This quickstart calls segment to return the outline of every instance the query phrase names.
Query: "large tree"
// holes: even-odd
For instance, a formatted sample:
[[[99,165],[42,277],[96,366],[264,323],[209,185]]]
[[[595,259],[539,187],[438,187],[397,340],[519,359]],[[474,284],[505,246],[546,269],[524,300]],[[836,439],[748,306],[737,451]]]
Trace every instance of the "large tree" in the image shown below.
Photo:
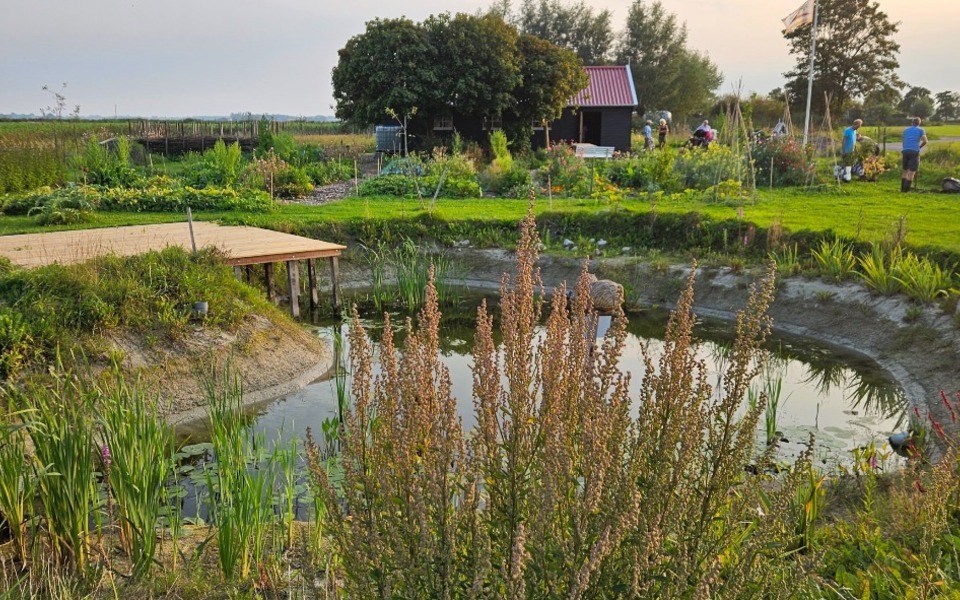
[[[420,24],[404,19],[370,21],[364,33],[351,38],[340,52],[340,61],[333,71],[334,96],[337,100],[336,116],[362,125],[384,122],[388,114],[409,115],[416,109],[417,114],[426,118],[452,113],[476,118],[499,117],[518,135],[529,131],[531,121],[556,117],[573,95],[588,83],[580,61],[573,52],[532,36],[520,34],[494,12],[485,15],[445,14],[433,17]]]
[[[439,103],[437,89],[440,78],[437,68],[437,54],[426,29],[410,20],[402,19],[373,20],[367,23],[365,32],[350,39],[339,52],[339,61],[332,71],[333,94],[337,103],[336,116],[341,119],[364,124],[382,123],[387,117],[387,111],[393,111],[399,115],[408,115],[416,108],[428,108]]]
[[[901,88],[903,84],[897,76],[899,44],[893,39],[899,28],[899,23],[893,23],[877,2],[870,0],[819,0],[819,18],[812,104],[819,113],[825,109],[824,93],[830,95],[830,109],[836,118],[853,100],[864,97],[881,87]],[[788,79],[786,86],[793,102],[800,106],[806,102],[811,44],[811,25],[807,24],[787,34],[791,54],[797,59],[794,69],[784,74]]]
[[[432,17],[424,24],[430,35],[437,57],[433,65],[440,73],[438,88],[443,104],[451,107],[461,114],[483,116],[500,115],[513,105],[513,92],[521,82],[520,71],[521,58],[517,48],[517,31],[492,12],[480,17],[461,13],[452,17],[448,14]]]
[[[575,52],[584,64],[591,65],[604,64],[609,61],[614,37],[611,27],[611,12],[605,9],[597,12],[582,0],[565,5],[558,0],[523,0],[517,14],[510,14],[509,2],[501,3],[500,10],[506,11],[505,17],[522,33],[533,35]]]
[[[632,71],[641,114],[647,111],[664,109],[672,111],[681,118],[709,103],[714,91],[719,87],[722,78],[716,66],[705,56],[688,50],[686,46],[687,34],[685,25],[678,23],[675,15],[667,11],[659,0],[648,2],[644,0],[635,0],[630,7],[624,29],[618,42],[616,57],[619,64],[629,64]]]
[[[917,117],[926,118],[933,114],[934,110],[934,100],[930,90],[923,87],[917,86],[909,89],[903,98],[899,105],[900,110],[909,117]]]
[[[943,121],[947,121],[960,119],[960,94],[949,91],[944,91],[936,94],[937,107],[936,112],[937,118]]]
[[[514,92],[515,103],[505,124],[515,140],[529,140],[533,123],[559,118],[569,99],[589,84],[589,79],[577,55],[570,50],[529,34],[521,34],[518,40],[518,47],[521,57],[521,71],[522,83]]]

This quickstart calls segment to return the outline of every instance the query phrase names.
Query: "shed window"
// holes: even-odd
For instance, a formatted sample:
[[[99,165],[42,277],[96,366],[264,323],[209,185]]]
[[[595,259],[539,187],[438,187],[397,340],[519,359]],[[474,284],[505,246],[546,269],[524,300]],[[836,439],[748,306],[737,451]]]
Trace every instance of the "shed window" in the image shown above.
[[[433,130],[453,130],[453,121],[451,116],[447,115],[435,117]]]
[[[495,116],[488,117],[484,119],[484,130],[497,130],[502,129],[502,119],[499,115]]]

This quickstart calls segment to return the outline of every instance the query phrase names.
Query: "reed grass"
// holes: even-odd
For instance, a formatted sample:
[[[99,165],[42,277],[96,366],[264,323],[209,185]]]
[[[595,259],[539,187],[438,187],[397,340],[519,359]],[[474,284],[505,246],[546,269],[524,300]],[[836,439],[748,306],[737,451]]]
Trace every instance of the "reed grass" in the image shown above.
[[[31,385],[23,392],[15,392],[20,406],[27,406],[34,410],[35,425],[29,429],[36,463],[44,468],[38,479],[37,488],[50,554],[54,562],[67,564],[79,573],[85,573],[88,566],[92,514],[98,502],[97,475],[94,456],[99,453],[96,447],[96,425],[94,417],[98,394],[91,388],[83,384],[75,373],[61,370],[48,386]]]
[[[28,428],[32,426],[30,420],[32,411],[25,410],[8,413],[0,417],[0,526],[5,525],[8,529],[13,543],[14,557],[25,563],[28,557],[27,534],[34,512],[34,502],[38,481],[38,475],[27,451]]]
[[[422,252],[412,238],[403,238],[402,243],[393,247],[381,242],[376,249],[371,249],[368,255],[373,275],[373,300],[375,308],[379,311],[393,305],[412,311],[418,310],[424,305],[427,285],[427,274],[430,266],[434,268],[435,275],[434,286],[440,305],[449,305],[458,299],[457,288],[449,283],[449,279],[455,276],[456,265],[445,253],[439,253],[431,256]],[[387,284],[388,274],[392,276],[394,286]]]
[[[862,254],[856,259],[859,267],[857,275],[869,289],[883,295],[892,295],[901,290],[902,285],[896,276],[901,267],[902,259],[902,252],[898,246],[889,252],[884,251],[883,247],[878,244],[873,244],[870,254]]]
[[[109,452],[110,464],[107,470],[110,491],[116,504],[120,544],[133,563],[133,576],[139,578],[147,574],[154,564],[157,550],[157,531],[161,509],[166,501],[165,484],[173,469],[171,462],[172,432],[160,414],[158,398],[147,391],[138,380],[129,385],[116,366],[113,380],[104,394],[104,405],[101,411],[103,456]]]
[[[839,238],[832,241],[822,240],[818,248],[811,250],[812,254],[817,263],[822,275],[836,282],[840,282],[850,277],[854,272],[856,265],[856,260],[852,248]]]
[[[227,366],[220,374],[214,373],[205,378],[204,386],[208,401],[208,411],[215,464],[207,465],[206,475],[210,501],[209,510],[217,529],[216,536],[219,562],[224,578],[229,581],[249,578],[252,567],[258,563],[263,555],[270,518],[274,473],[270,464],[263,465],[265,441],[262,434],[253,434],[242,412],[242,391],[238,376]]]

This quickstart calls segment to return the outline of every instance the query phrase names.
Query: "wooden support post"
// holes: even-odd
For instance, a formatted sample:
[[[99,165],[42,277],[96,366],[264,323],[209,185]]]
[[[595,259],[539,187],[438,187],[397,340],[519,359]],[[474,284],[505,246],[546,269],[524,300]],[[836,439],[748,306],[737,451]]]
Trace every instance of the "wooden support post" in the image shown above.
[[[243,279],[242,273],[243,273],[242,269],[239,265],[234,267],[234,272],[235,276],[238,280],[242,281]]]
[[[246,265],[244,271],[245,269],[245,275],[246,281],[249,285],[252,282],[253,278],[253,266],[251,265]]]
[[[277,300],[276,294],[273,285],[274,266],[273,263],[265,263],[265,282],[267,297],[270,302],[276,304]]]
[[[300,293],[299,276],[299,261],[291,260],[286,262],[288,274],[288,282],[291,314],[295,318],[300,318],[300,310],[299,297]]]
[[[319,301],[318,292],[318,285],[316,267],[316,259],[311,258],[307,260],[310,310],[312,311],[317,309]]]
[[[338,257],[335,256],[330,258],[331,272],[331,279],[332,297],[333,309],[335,313],[339,313],[341,306],[338,271]]]

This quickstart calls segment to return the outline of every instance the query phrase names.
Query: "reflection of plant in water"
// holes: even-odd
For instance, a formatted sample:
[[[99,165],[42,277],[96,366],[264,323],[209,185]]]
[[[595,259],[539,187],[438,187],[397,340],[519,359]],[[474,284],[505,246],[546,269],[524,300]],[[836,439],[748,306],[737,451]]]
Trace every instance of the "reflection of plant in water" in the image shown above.
[[[894,428],[900,428],[904,421],[906,413],[907,401],[900,388],[895,384],[888,381],[878,374],[858,373],[853,376],[849,383],[848,393],[846,398],[850,403],[851,407],[866,413],[880,415],[883,419],[898,418]]]
[[[828,395],[833,387],[845,388],[847,381],[847,371],[843,364],[837,362],[832,360],[811,360],[807,365],[807,372],[805,378],[801,381],[805,384],[812,384],[816,386],[818,393],[822,396]]]

